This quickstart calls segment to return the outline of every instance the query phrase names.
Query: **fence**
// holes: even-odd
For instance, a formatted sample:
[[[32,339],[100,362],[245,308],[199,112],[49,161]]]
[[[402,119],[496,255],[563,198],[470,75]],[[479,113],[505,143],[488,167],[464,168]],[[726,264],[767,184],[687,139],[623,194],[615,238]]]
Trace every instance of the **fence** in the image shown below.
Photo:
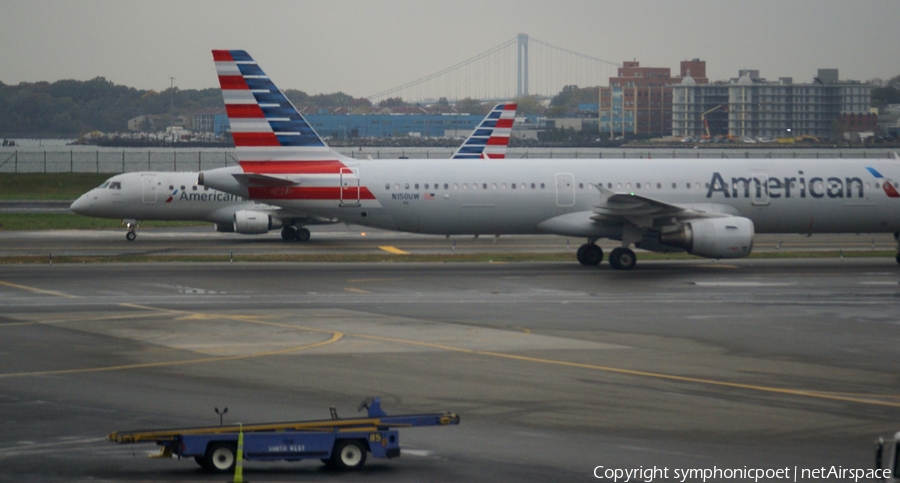
[[[198,171],[234,165],[238,163],[234,150],[179,150],[167,149],[145,150],[130,149],[120,150],[52,150],[32,151],[0,150],[0,173],[42,173],[78,172],[113,173],[143,171]],[[594,148],[576,149],[518,148],[508,150],[507,158],[575,158],[580,159],[697,158],[721,158],[725,159],[746,158],[784,159],[791,158],[890,158],[896,156],[890,151],[867,149],[829,150],[796,149],[752,150],[730,149],[622,149]],[[358,159],[386,159],[409,158],[442,159],[450,158],[455,150],[451,149],[417,148],[370,148],[354,149],[337,149],[346,156]]]

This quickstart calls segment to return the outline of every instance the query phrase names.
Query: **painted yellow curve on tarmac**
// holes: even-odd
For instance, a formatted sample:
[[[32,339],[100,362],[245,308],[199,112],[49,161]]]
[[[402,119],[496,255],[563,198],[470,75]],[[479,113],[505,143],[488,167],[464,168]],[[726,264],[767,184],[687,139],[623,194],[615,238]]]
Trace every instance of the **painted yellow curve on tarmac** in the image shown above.
[[[278,355],[320,347],[336,342],[345,336],[340,332],[333,332],[332,338],[328,340],[310,344],[272,351],[267,351],[240,355],[202,358],[174,361],[157,362],[87,368],[41,371],[0,374],[0,379],[7,378],[78,374],[104,372],[128,370],[157,367],[178,366],[255,358]]]
[[[891,400],[900,398],[900,395],[888,394],[853,395],[845,393],[832,393],[748,384],[722,380],[709,379],[612,367],[606,366],[485,351],[480,351],[427,342],[353,333],[344,333],[309,327],[305,327],[260,320],[261,316],[211,314],[158,308],[134,304],[119,304],[122,306],[160,313],[179,314],[185,318],[219,318],[255,324],[332,334],[332,338],[326,341],[287,349],[235,356],[227,356],[198,359],[92,368],[0,374],[0,378],[97,372],[201,363],[262,357],[287,353],[319,347],[337,342],[346,336],[404,344],[519,361],[584,369],[624,375],[755,391],[769,393],[881,406],[900,407],[900,402]],[[69,298],[77,298],[66,293],[44,290],[0,281],[0,285],[51,295]],[[882,400],[872,398],[889,399]]]

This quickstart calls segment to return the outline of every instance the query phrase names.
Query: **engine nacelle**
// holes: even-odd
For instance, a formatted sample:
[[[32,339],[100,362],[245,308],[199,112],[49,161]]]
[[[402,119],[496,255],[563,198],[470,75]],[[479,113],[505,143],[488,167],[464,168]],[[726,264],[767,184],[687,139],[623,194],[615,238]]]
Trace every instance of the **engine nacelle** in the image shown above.
[[[752,249],[754,234],[754,226],[752,220],[742,217],[724,217],[722,218],[699,219],[684,223],[680,230],[661,234],[659,240],[661,244],[681,248],[692,254],[709,258],[739,258],[749,255]]]
[[[234,232],[242,234],[260,234],[267,233],[272,227],[269,213],[249,210],[241,210],[234,213]]]

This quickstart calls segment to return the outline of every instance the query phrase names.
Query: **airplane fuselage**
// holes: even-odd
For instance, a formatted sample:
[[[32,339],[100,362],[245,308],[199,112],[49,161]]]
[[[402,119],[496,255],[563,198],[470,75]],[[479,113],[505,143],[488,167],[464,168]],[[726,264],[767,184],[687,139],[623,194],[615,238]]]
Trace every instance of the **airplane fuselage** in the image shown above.
[[[342,173],[294,173],[278,175],[297,184],[287,187],[252,186],[241,189],[227,184],[219,186],[258,201],[378,228],[432,234],[519,234],[550,233],[597,238],[615,236],[616,225],[592,223],[591,214],[603,198],[598,185],[614,193],[631,193],[691,209],[750,218],[757,233],[867,233],[900,231],[900,201],[895,180],[900,179],[900,162],[894,160],[848,159],[787,160],[783,159],[700,160],[670,159],[576,159],[452,160],[386,160],[372,161],[343,159]]]
[[[236,211],[258,208],[260,203],[246,200],[239,196],[196,185],[197,173],[183,172],[136,172],[113,176],[102,185],[86,193],[73,203],[72,210],[78,213],[90,216],[109,218],[145,220],[167,220],[172,221],[183,220],[206,221],[219,224],[231,224]]]

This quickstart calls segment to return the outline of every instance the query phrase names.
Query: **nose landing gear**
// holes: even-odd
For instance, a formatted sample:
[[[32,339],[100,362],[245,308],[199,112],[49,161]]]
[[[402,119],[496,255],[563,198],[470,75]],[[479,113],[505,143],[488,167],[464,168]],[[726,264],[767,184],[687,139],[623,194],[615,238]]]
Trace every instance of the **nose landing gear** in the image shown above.
[[[130,242],[134,241],[136,238],[136,230],[139,223],[135,220],[123,220],[123,224],[125,225],[128,230],[126,234],[126,240]]]

